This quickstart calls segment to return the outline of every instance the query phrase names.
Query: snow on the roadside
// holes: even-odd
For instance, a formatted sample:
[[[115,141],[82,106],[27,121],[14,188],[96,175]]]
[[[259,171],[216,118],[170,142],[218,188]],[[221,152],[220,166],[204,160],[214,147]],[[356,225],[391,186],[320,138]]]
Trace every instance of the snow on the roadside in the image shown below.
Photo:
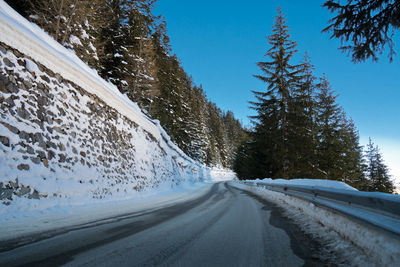
[[[0,216],[0,240],[6,240],[31,234],[85,224],[89,224],[96,221],[123,216],[123,215],[146,211],[172,205],[179,202],[186,202],[199,197],[207,193],[212,185],[211,183],[204,183],[190,184],[186,183],[174,188],[166,187],[154,189],[138,193],[126,199],[115,200],[85,199],[78,205],[76,203],[72,204],[70,199],[62,199],[58,200],[50,199],[33,200],[18,198],[18,205],[6,206],[3,208],[7,211]],[[31,209],[31,205],[40,205],[42,209]],[[27,207],[22,210],[17,207]]]
[[[247,182],[252,182],[262,184],[277,184],[282,185],[303,186],[307,186],[317,188],[329,188],[336,189],[351,190],[356,191],[358,190],[345,183],[340,181],[331,180],[313,179],[292,179],[288,180],[284,179],[276,179],[264,178],[266,179],[247,180]]]
[[[216,181],[228,181],[237,179],[236,174],[232,171],[228,171],[225,169],[216,167],[210,170],[210,172],[211,180]]]
[[[306,188],[310,188],[322,190],[326,190],[334,192],[349,194],[357,196],[372,197],[384,199],[392,201],[399,202],[400,206],[400,196],[396,195],[379,192],[370,192],[360,191],[343,182],[339,181],[332,180],[312,179],[292,179],[288,180],[284,179],[275,179],[265,178],[267,179],[246,180],[246,182],[251,183],[270,185],[293,186]]]
[[[387,233],[359,222],[350,219],[330,210],[321,208],[316,206],[311,202],[256,186],[249,186],[238,183],[231,183],[236,187],[253,192],[263,198],[276,204],[285,210],[285,215],[294,220],[306,233],[310,234],[326,245],[326,251],[327,257],[332,257],[335,253],[340,256],[345,258],[348,262],[342,262],[342,266],[396,266],[400,261],[400,239]]]

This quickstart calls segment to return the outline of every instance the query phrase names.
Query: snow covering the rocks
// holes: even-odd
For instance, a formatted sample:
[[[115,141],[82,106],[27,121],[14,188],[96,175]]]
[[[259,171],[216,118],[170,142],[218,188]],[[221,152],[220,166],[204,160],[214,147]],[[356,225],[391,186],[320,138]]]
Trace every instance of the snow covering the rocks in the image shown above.
[[[155,188],[169,190],[183,183],[190,184],[216,180],[234,179],[235,175],[231,170],[214,169],[201,165],[190,158],[172,142],[158,122],[154,122],[141,112],[140,108],[119,92],[114,85],[103,80],[95,70],[89,68],[74,54],[56,42],[36,25],[26,20],[7,5],[4,1],[0,0],[0,41],[10,47],[10,51],[0,50],[2,59],[10,63],[0,67],[2,75],[10,75],[6,85],[15,91],[2,91],[0,96],[12,104],[2,103],[0,130],[1,139],[0,146],[0,191],[4,206],[0,210],[0,218],[11,216],[19,210],[31,211],[85,204],[94,201],[118,201],[134,198],[138,191],[149,191]],[[125,154],[127,159],[121,159],[121,137],[127,149]],[[111,140],[104,141],[105,131],[112,127],[112,133]],[[7,195],[13,189],[12,200]],[[55,153],[52,157],[48,156],[50,152]],[[45,102],[39,104],[38,99]],[[94,136],[102,136],[98,140]],[[102,112],[107,112],[105,118]],[[101,154],[106,150],[107,155]]]
[[[349,190],[358,191],[358,190],[343,182],[339,181],[332,180],[312,179],[292,179],[288,180],[284,179],[274,179],[266,178],[264,179],[248,180],[245,182],[251,182],[261,184],[289,185],[296,186],[306,186],[316,188],[325,188],[338,189]]]
[[[27,70],[32,73],[38,73],[40,72],[36,63],[35,63],[29,59],[25,59],[25,62]]]
[[[143,114],[137,106],[138,105],[119,92],[118,88],[110,82],[106,81],[99,76],[96,70],[92,69],[71,51],[62,46],[35,24],[30,22],[21,16],[2,0],[0,2],[0,41],[16,49],[55,72],[61,74],[62,77],[75,83],[90,93],[97,95],[111,107],[119,111],[122,115],[126,116],[137,123],[148,132],[152,134],[156,139],[160,138],[159,129],[152,123],[150,119]],[[178,147],[173,148],[180,154],[185,155]]]

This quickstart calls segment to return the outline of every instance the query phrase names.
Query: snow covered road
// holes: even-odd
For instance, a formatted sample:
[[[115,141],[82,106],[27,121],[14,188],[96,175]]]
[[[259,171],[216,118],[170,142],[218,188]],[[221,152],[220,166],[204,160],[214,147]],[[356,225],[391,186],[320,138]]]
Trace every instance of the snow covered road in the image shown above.
[[[321,245],[302,232],[299,227],[282,216],[280,208],[247,192],[233,187],[226,183],[215,183],[207,193],[195,199],[148,212],[136,213],[116,219],[60,234],[47,239],[0,253],[0,266],[24,265],[45,266],[63,265],[74,266],[86,265],[93,266],[148,266],[172,265],[186,266],[296,266],[327,263],[319,260]]]

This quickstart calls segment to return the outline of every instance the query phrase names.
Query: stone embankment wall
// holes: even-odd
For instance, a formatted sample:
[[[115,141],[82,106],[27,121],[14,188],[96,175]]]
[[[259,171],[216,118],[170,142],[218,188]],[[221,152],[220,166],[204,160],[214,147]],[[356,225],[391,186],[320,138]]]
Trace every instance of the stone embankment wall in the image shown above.
[[[109,106],[95,95],[89,93],[72,82],[67,80],[25,55],[1,42],[0,45],[0,201],[4,204],[10,204],[16,197],[39,198],[81,197],[102,198],[114,195],[124,196],[151,187],[156,187],[162,184],[174,185],[189,180],[195,182],[205,179],[209,170],[186,160],[177,153],[172,152],[150,133]]]

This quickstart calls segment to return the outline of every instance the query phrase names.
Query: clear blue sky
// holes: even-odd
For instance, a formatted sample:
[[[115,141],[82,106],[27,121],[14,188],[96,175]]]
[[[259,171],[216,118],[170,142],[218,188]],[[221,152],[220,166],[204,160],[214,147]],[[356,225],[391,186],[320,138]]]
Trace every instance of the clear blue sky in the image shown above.
[[[259,73],[256,62],[265,60],[264,55],[269,48],[265,36],[269,35],[279,6],[285,15],[293,40],[297,42],[299,53],[296,59],[301,59],[306,50],[316,68],[316,76],[326,74],[334,90],[339,96],[338,101],[353,120],[360,131],[361,143],[365,145],[369,136],[382,149],[384,158],[395,176],[400,177],[400,56],[395,57],[394,63],[390,63],[385,55],[381,56],[378,63],[369,62],[356,64],[352,63],[350,58],[338,50],[341,41],[329,38],[329,34],[321,33],[332,14],[321,6],[324,1],[312,0],[305,1],[285,0],[249,0],[245,1],[231,0],[157,0],[155,14],[162,14],[166,19],[172,47],[187,72],[192,75],[196,84],[202,84],[209,98],[224,110],[232,110],[245,126],[249,123],[248,116],[252,114],[248,102],[254,99],[250,90],[264,90],[267,86],[251,76]],[[397,49],[400,55],[400,41],[397,37]]]

